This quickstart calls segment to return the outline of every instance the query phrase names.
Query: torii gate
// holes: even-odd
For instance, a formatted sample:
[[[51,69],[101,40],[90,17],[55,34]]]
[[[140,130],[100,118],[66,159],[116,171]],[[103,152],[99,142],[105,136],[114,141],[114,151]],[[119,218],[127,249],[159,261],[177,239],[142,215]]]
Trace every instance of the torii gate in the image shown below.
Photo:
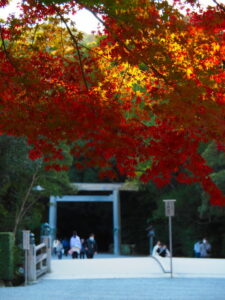
[[[137,187],[131,186],[127,184],[123,183],[73,183],[72,185],[76,187],[80,191],[111,191],[111,195],[65,195],[61,197],[57,197],[53,196],[50,197],[49,216],[49,224],[51,228],[52,234],[52,239],[55,239],[56,235],[57,223],[57,202],[112,202],[113,206],[113,229],[114,251],[115,256],[120,254],[121,236],[121,230],[120,207],[120,196],[119,192],[123,190],[124,191],[137,191]]]

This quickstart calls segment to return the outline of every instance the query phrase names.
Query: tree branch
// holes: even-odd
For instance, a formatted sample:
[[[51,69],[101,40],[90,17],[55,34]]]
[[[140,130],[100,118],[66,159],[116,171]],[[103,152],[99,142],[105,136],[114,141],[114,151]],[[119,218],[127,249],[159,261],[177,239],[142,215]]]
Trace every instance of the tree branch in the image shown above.
[[[84,83],[87,90],[88,91],[89,91],[88,84],[85,75],[84,69],[83,67],[81,54],[80,52],[78,43],[76,39],[68,25],[65,19],[61,13],[60,12],[58,8],[56,8],[57,13],[61,20],[65,25],[70,36],[74,44],[78,55],[79,63],[82,75],[82,78]]]
[[[218,0],[213,0],[214,3],[221,9],[225,12],[225,6],[224,6],[221,4],[216,1]]]
[[[2,44],[2,47],[6,57],[12,66],[17,70],[17,68],[13,62],[10,56],[8,51],[7,50],[5,43],[5,41],[3,35],[3,30],[1,24],[0,27],[0,32]]]
[[[26,205],[28,200],[33,187],[37,178],[37,173],[38,175],[39,168],[37,167],[34,174],[33,174],[31,182],[28,188],[24,198],[23,197],[22,203],[20,207],[19,211],[16,215],[15,219],[15,223],[13,231],[13,232],[15,236],[18,228],[18,226],[21,220],[24,215],[25,205]]]

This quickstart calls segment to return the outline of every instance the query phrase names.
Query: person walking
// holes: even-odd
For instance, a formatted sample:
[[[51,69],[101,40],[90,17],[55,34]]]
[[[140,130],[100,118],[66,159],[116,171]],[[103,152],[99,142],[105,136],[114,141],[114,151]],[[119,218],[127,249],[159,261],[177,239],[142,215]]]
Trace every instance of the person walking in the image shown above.
[[[152,225],[150,225],[146,228],[147,232],[147,236],[149,239],[149,250],[150,256],[153,256],[153,247],[154,249],[153,245],[153,241],[155,236],[155,231]]]
[[[70,240],[70,251],[69,251],[72,256],[73,260],[74,259],[78,258],[79,253],[80,255],[81,244],[80,237],[78,236],[76,231],[73,231],[73,234]]]
[[[56,248],[58,241],[58,239],[55,239],[53,242],[52,250],[52,254],[55,255],[57,255]]]
[[[97,244],[95,240],[95,236],[92,232],[89,236],[89,237],[85,242],[85,250],[87,258],[92,259],[97,252]]]
[[[62,241],[62,243],[64,250],[64,255],[67,256],[68,254],[68,252],[70,248],[69,240],[66,238],[65,237]]]
[[[194,257],[199,258],[200,256],[200,252],[201,242],[199,239],[194,245],[194,249],[193,247],[194,253]]]
[[[58,238],[56,241],[56,252],[58,259],[62,259],[63,251],[63,246],[60,240]]]
[[[81,247],[80,254],[80,258],[83,259],[85,258],[85,240],[83,239],[81,239]]]
[[[203,238],[202,242],[200,246],[200,256],[201,258],[205,258],[210,257],[211,253],[211,245],[207,240],[206,238]]]

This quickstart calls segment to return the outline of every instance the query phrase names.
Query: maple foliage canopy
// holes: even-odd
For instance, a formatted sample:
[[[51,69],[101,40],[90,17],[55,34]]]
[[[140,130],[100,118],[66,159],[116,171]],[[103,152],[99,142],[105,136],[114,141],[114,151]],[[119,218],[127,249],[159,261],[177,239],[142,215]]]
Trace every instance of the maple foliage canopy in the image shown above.
[[[132,177],[139,176],[144,183],[152,179],[159,187],[168,184],[173,178],[182,183],[199,182],[210,197],[211,203],[217,205],[225,205],[225,197],[208,175],[213,171],[199,154],[199,144],[214,141],[220,151],[224,151],[225,121],[225,11],[224,5],[212,0],[216,6],[203,10],[196,0],[176,0],[171,4],[166,1],[132,0],[101,0],[84,0],[67,2],[47,0],[40,1],[28,0],[22,2],[20,19],[10,15],[7,21],[0,24],[1,41],[0,58],[0,103],[1,107],[0,122],[0,129],[2,133],[18,136],[26,136],[33,149],[29,152],[32,159],[43,156],[45,161],[50,163],[48,168],[63,169],[55,161],[62,159],[61,142],[69,144],[74,155],[85,157],[86,165],[98,165],[103,171],[103,175],[114,177],[112,165],[122,174]],[[99,36],[99,42],[89,47],[82,45],[82,37],[68,17],[84,7],[89,10],[105,25]],[[0,6],[7,6],[7,1],[1,0]]]

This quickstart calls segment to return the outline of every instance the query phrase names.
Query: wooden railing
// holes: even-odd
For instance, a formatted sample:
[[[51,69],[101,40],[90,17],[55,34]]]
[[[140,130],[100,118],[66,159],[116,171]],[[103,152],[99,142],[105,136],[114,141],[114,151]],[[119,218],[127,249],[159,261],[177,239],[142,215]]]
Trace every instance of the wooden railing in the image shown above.
[[[31,244],[29,249],[28,252],[28,262],[27,279],[28,283],[30,283],[34,282],[41,276],[51,271],[51,247],[50,238],[51,237],[47,236],[46,237],[42,237],[42,243],[38,245]]]
[[[38,277],[48,272],[47,259],[47,247],[45,243],[41,243],[41,244],[35,247],[36,257],[36,276]]]

